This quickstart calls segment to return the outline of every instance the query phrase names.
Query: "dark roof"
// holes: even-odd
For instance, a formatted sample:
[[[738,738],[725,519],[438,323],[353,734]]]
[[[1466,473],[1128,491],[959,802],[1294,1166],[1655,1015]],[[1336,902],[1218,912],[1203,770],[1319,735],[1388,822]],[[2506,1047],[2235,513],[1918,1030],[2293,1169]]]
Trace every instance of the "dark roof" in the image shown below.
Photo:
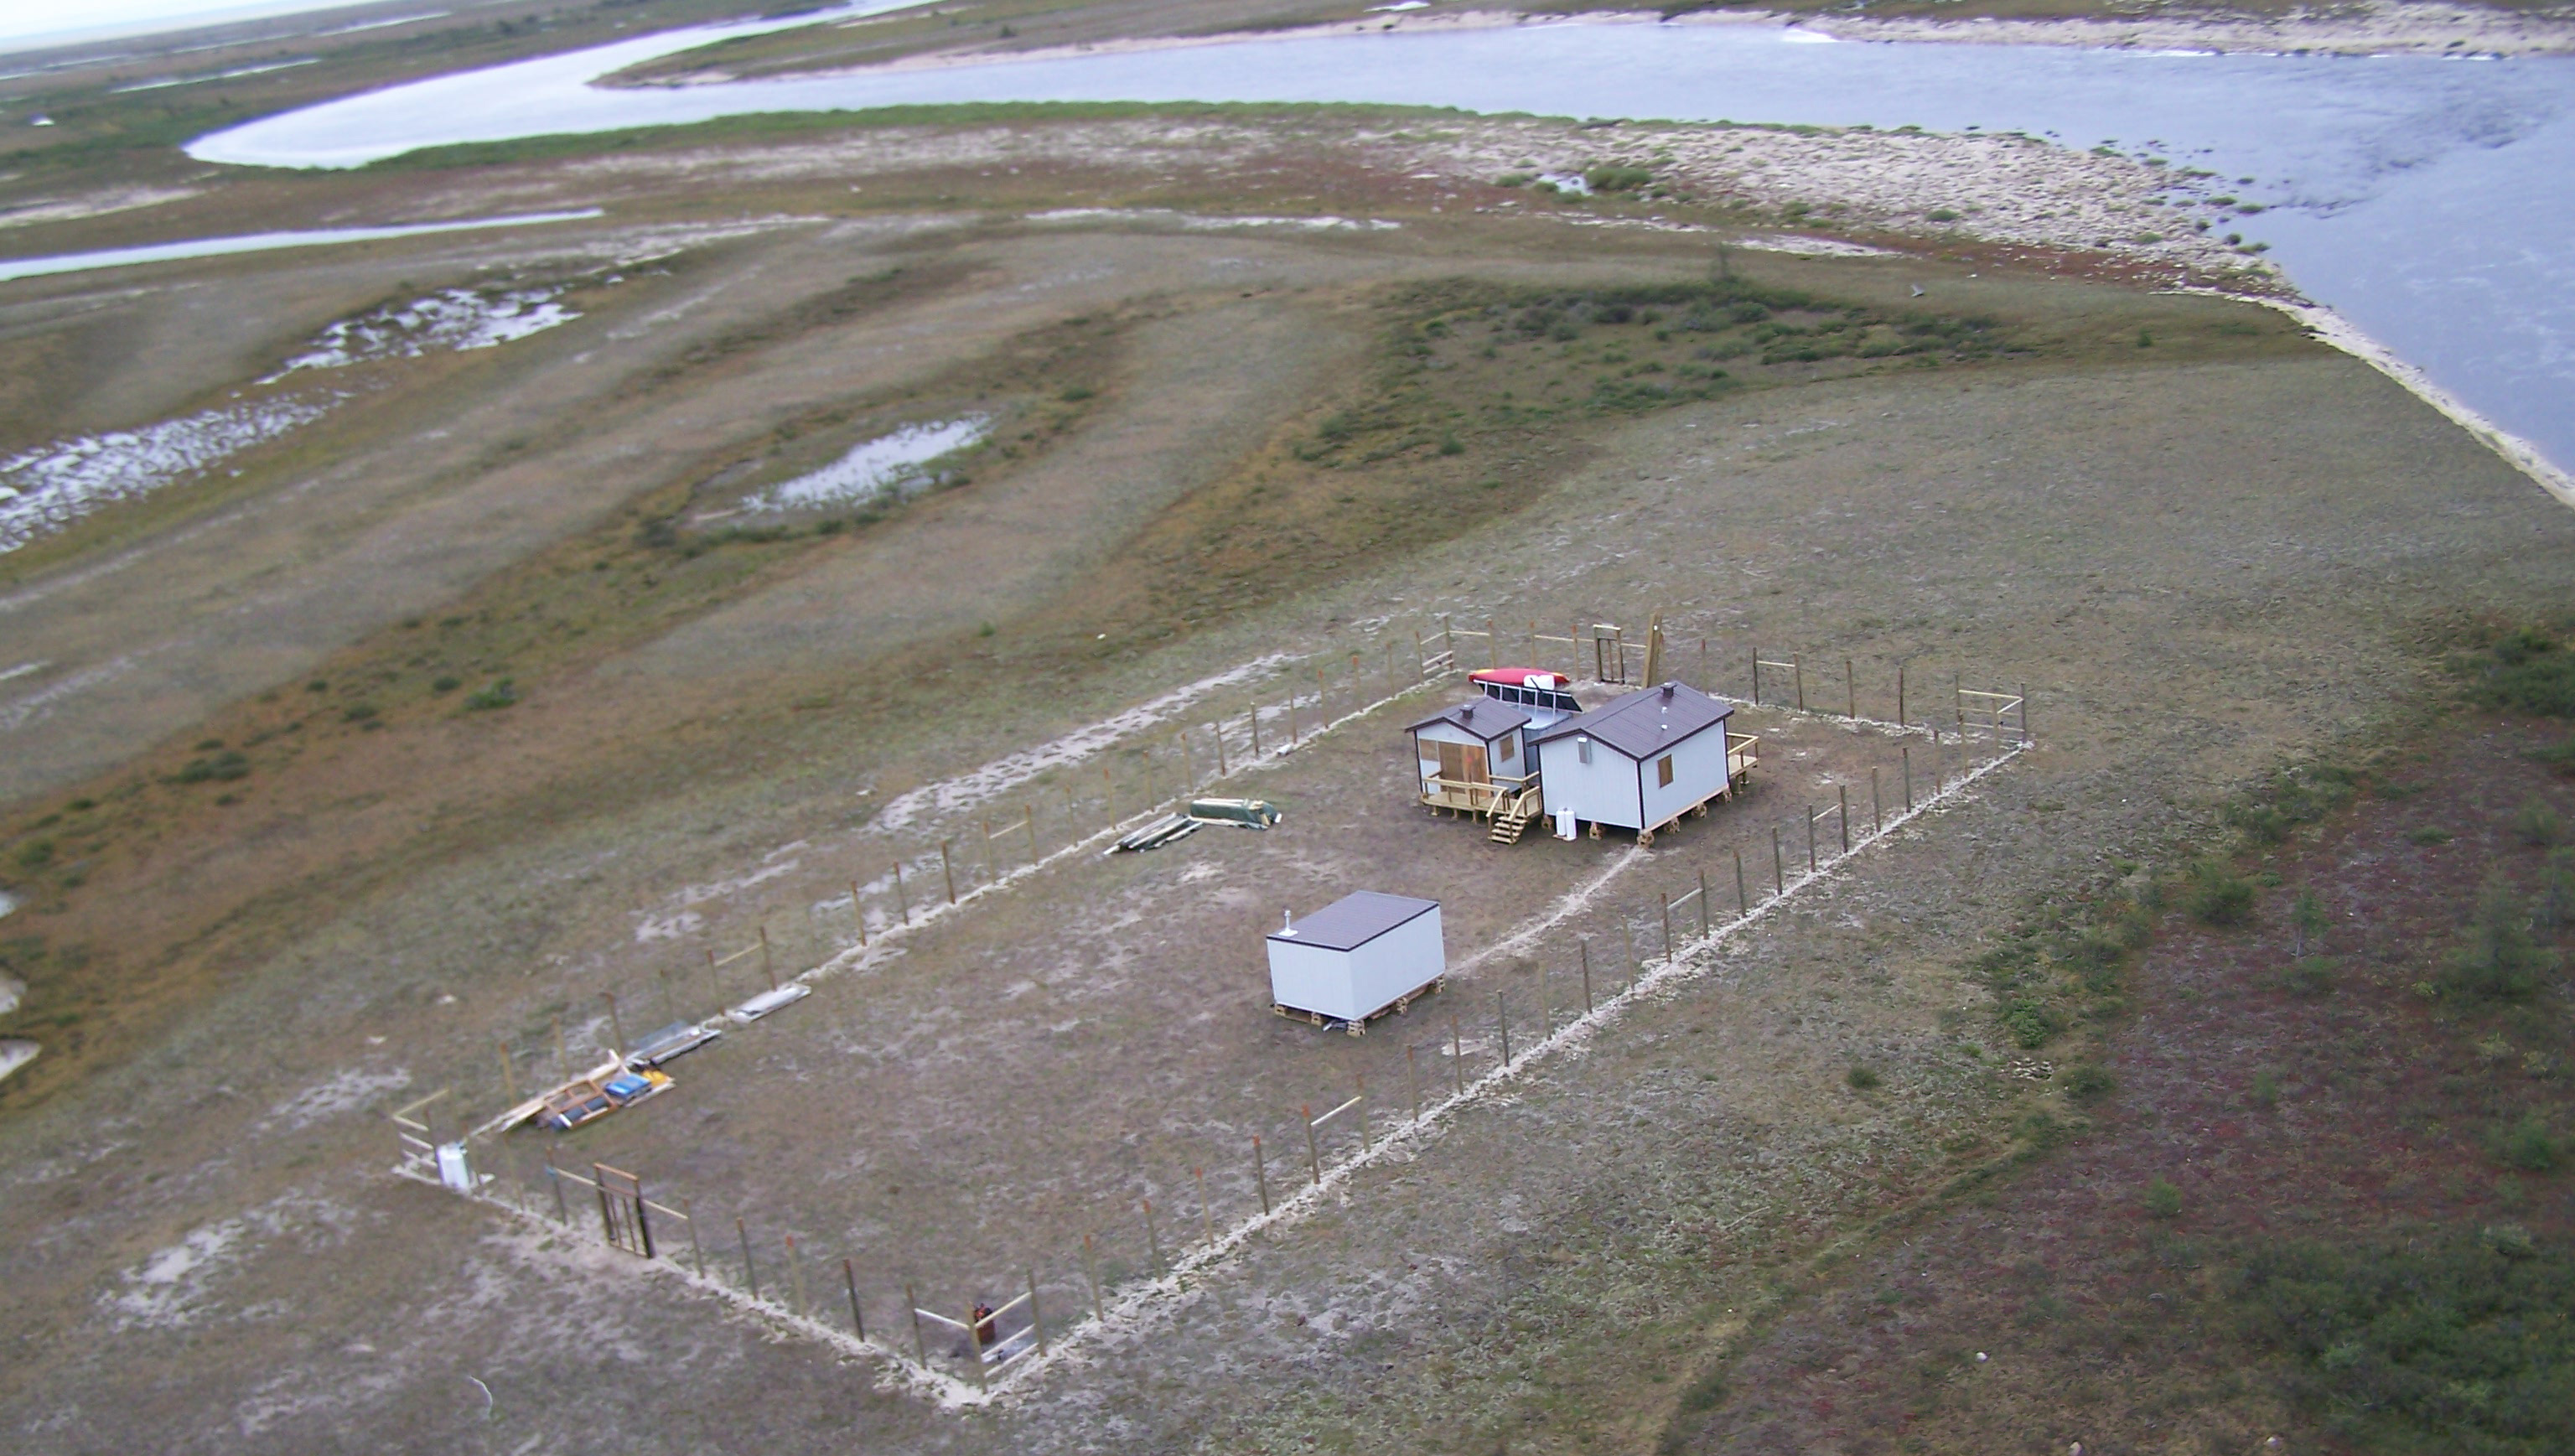
[[[1416,732],[1425,728],[1444,723],[1472,733],[1484,740],[1494,739],[1529,723],[1531,716],[1515,706],[1495,700],[1478,697],[1470,702],[1454,706],[1407,726],[1405,731]]]
[[[1675,682],[1630,693],[1597,709],[1567,718],[1532,735],[1541,744],[1583,733],[1638,761],[1731,717],[1733,706]]]
[[[1438,901],[1367,891],[1356,891],[1292,923],[1292,929],[1274,933],[1268,938],[1288,940],[1334,950],[1350,950],[1421,914],[1438,908]]]

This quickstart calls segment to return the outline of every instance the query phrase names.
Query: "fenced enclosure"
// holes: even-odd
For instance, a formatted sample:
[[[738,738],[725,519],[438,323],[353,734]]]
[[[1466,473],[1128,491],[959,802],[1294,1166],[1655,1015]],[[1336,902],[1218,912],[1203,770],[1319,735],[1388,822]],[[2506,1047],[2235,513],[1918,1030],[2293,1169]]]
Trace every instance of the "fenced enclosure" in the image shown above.
[[[893,1224],[898,1234],[853,1235],[849,1215],[817,1212],[798,1178],[755,1171],[761,1189],[700,1183],[688,1192],[735,1221],[729,1251],[710,1258],[689,1200],[648,1201],[644,1177],[683,1153],[644,1134],[584,1155],[587,1175],[486,1140],[476,1154],[496,1175],[458,1191],[565,1227],[596,1212],[603,1243],[877,1359],[943,1400],[983,1399],[1019,1388],[1068,1346],[1146,1318],[1257,1235],[1300,1218],[1390,1146],[1430,1138],[1451,1118],[1667,985],[1705,971],[1716,946],[1833,877],[1839,866],[2021,751],[2027,697],[1952,688],[1976,719],[1965,733],[1777,707],[1763,732],[1811,743],[1832,786],[1828,803],[1768,780],[1647,852],[1607,845],[1608,867],[1537,914],[1488,925],[1450,972],[1458,982],[1325,1058],[1295,1047],[1254,1050],[1266,1106],[1214,1105],[1191,1117],[1208,1135],[1148,1142],[1145,1169],[1123,1172],[1077,1145],[1058,1152],[1084,1171],[995,1161]],[[740,991],[810,985],[822,994],[774,1021],[732,1027],[742,1038],[792,1038],[801,1058],[833,1054],[894,987],[854,974],[1013,914],[1014,891],[1046,874],[1066,884],[1037,894],[1088,895],[1095,849],[1141,814],[1243,773],[1334,773],[1385,747],[1335,732],[1439,677],[1409,678],[1428,662],[1397,656],[1390,675],[1369,675],[1365,656],[1331,653],[1321,683],[1282,692],[1312,665],[1291,665],[1246,708],[1159,729],[1132,766],[1162,768],[1084,792],[1080,770],[1059,776],[1069,807],[1059,818],[1034,791],[1011,818],[970,810],[965,834],[937,825],[871,885],[704,931],[694,956],[661,952],[657,986],[621,985],[630,1011],[661,991],[666,1009],[725,1008]],[[558,1012],[547,1045],[503,1048],[504,1088],[516,1102],[518,1070],[579,1070]],[[605,991],[589,1034],[628,1046],[621,1013]],[[1453,837],[1422,841],[1447,863],[1509,862],[1513,850],[1477,848],[1502,860],[1466,860]],[[1034,1125],[1048,1096],[1020,1087]],[[436,1148],[426,1117],[402,1134]],[[1772,874],[1759,876],[1757,846],[1768,838]],[[1844,718],[1861,731],[1802,729]],[[1137,1106],[1187,1106],[1161,1091]],[[772,1142],[764,1157],[794,1157],[793,1144]],[[808,1282],[818,1269],[828,1294],[818,1303]],[[1308,747],[1328,756],[1289,772]]]

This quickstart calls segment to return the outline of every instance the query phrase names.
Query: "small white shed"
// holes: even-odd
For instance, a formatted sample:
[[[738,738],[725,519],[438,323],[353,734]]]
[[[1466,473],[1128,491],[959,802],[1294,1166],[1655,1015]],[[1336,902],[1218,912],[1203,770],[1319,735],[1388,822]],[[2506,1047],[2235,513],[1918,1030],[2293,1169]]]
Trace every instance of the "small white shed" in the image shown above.
[[[1438,901],[1359,890],[1268,936],[1274,1007],[1280,1014],[1304,1018],[1320,1024],[1343,1023],[1354,1035],[1366,1021],[1389,1009],[1399,1010],[1444,977],[1444,946]]]

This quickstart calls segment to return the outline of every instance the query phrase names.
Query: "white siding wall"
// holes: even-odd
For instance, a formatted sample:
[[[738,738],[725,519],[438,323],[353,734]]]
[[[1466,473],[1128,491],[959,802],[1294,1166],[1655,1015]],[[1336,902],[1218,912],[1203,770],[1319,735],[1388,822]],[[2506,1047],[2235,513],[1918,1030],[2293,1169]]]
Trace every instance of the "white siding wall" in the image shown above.
[[[1346,1018],[1352,991],[1345,952],[1272,938],[1268,942],[1274,1002],[1290,1008]]]
[[[1674,780],[1669,786],[1658,786],[1657,758],[1648,758],[1643,765],[1643,812],[1640,824],[1660,824],[1690,806],[1713,797],[1724,789],[1727,779],[1724,744],[1726,729],[1720,725],[1703,730],[1672,749]]]
[[[1444,975],[1444,947],[1440,911],[1435,906],[1349,951],[1352,1011],[1338,1013],[1348,1020],[1373,1013]]]
[[[1590,744],[1590,763],[1583,764],[1573,734],[1548,740],[1541,749],[1539,762],[1546,803],[1550,812],[1570,806],[1579,820],[1630,828],[1641,827],[1635,762],[1596,739]]]

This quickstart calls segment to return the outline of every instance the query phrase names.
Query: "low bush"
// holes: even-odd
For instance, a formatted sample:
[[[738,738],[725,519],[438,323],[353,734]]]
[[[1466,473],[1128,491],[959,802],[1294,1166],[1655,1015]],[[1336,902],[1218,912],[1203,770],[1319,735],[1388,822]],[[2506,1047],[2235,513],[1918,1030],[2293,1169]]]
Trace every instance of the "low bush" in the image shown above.
[[[518,702],[520,696],[512,679],[502,679],[466,697],[465,704],[468,711],[494,711],[508,708]]]
[[[2554,970],[2560,958],[2554,950],[2539,944],[2531,932],[2532,910],[2507,881],[2496,875],[2485,882],[2475,907],[2446,963],[2440,985],[2443,990],[2486,999],[2523,1000],[2535,994],[2542,976]]]
[[[2317,998],[2330,993],[2336,986],[2338,966],[2333,957],[2322,955],[2297,957],[2282,973],[2282,984],[2291,994],[2305,998]]]
[[[2161,1219],[2175,1218],[2182,1209],[2183,1201],[2181,1190],[2167,1179],[2159,1176],[2151,1180],[2140,1196],[2140,1204],[2149,1215]]]
[[[2098,1102],[2116,1090],[2117,1084],[2115,1077],[2104,1067],[2096,1063],[2084,1062],[2069,1068],[2064,1077],[2063,1084],[2068,1097],[2080,1103]]]
[[[2225,861],[2213,857],[2202,861],[2192,869],[2185,903],[2189,913],[2202,923],[2213,926],[2225,926],[2243,923],[2252,917],[2255,895],[2254,885]]]
[[[1846,1071],[1845,1082],[1853,1089],[1863,1091],[1873,1089],[1880,1085],[1881,1079],[1880,1074],[1871,1067],[1861,1064],[1854,1064]]]
[[[2028,999],[2016,999],[2006,1004],[2001,1014],[2002,1024],[2017,1044],[2025,1049],[2034,1049],[2046,1043],[2062,1026],[2055,1012],[2044,1003]]]
[[[2560,1140],[2553,1135],[2540,1115],[2534,1112],[2496,1130],[2491,1139],[2491,1149],[2498,1160],[2511,1167],[2529,1172],[2549,1172],[2557,1166],[2565,1150]]]
[[[2575,1256],[2560,1242],[2535,1241],[2524,1228],[2503,1225],[2427,1232],[2374,1247],[2301,1241],[2257,1248],[2230,1274],[2228,1291],[2244,1333],[2289,1359],[2291,1396],[2338,1438],[2358,1449],[2395,1453],[2467,1452],[2482,1456],[2531,1456],[2575,1450],[2575,1325],[2565,1315],[2575,1304]]]
[[[2516,812],[2512,822],[2513,832],[2527,844],[2546,847],[2567,842],[2567,824],[2564,816],[2543,799],[2533,797],[2526,800]]]
[[[2472,666],[2475,696],[2491,706],[2545,717],[2575,718],[2575,656],[2548,633],[2526,627],[2497,640]]]

